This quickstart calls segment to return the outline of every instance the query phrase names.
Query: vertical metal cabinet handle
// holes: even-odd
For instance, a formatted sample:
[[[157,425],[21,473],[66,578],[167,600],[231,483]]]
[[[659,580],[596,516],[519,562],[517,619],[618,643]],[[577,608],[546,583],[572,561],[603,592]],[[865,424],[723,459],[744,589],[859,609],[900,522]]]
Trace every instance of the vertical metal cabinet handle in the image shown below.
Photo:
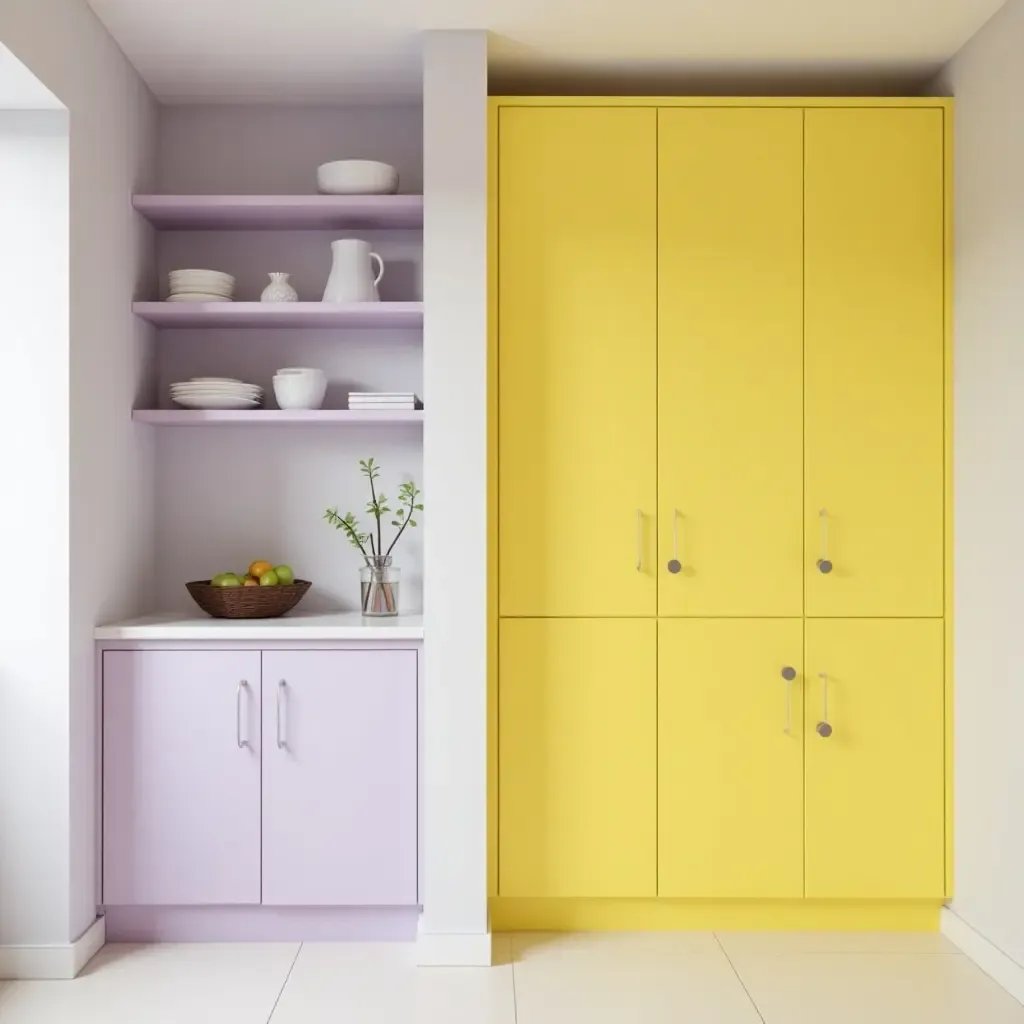
[[[643,517],[642,510],[638,508],[636,511],[636,572],[642,572],[643,536]]]
[[[791,735],[792,721],[791,684],[796,677],[796,670],[790,666],[784,666],[781,671],[781,675],[786,683],[786,721],[784,732],[787,735]]]
[[[238,748],[242,749],[248,746],[248,740],[242,738],[242,694],[249,684],[244,679],[239,682],[236,693],[236,739]]]
[[[678,528],[679,510],[674,508],[672,520],[673,550],[673,557],[667,564],[668,571],[673,574],[677,574],[681,571],[682,567],[679,557]]]
[[[826,509],[820,509],[819,514],[821,526],[821,553],[816,562],[817,567],[822,574],[828,574],[832,572],[833,564],[829,559],[828,554],[828,513]]]
[[[278,749],[283,749],[286,745],[286,739],[283,732],[282,725],[282,707],[283,697],[286,685],[286,680],[280,679],[278,685],[276,699],[276,741]]]
[[[816,731],[820,737],[827,738],[831,736],[833,731],[832,725],[828,722],[828,675],[825,673],[818,673],[823,685],[823,719],[816,724]]]

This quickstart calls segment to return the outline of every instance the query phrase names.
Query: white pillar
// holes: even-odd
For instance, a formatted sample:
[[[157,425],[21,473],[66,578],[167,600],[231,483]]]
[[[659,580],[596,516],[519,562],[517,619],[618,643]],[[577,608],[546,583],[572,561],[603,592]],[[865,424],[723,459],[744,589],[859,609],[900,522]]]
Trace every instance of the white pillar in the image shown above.
[[[424,272],[424,489],[426,501],[424,548],[425,642],[423,832],[424,885],[418,947],[421,965],[491,964],[487,898],[487,31],[428,31],[424,35]]]

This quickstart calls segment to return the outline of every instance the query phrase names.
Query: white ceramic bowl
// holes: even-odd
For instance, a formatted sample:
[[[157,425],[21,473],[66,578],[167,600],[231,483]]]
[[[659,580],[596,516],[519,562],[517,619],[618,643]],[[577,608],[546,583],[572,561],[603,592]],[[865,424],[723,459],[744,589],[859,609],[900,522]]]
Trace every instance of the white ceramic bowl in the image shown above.
[[[317,180],[319,189],[322,193],[343,195],[352,194],[393,194],[397,192],[399,183],[398,170],[394,167],[381,162],[366,160],[341,160],[322,164],[317,171]]]
[[[323,370],[315,368],[308,368],[294,367],[292,368],[281,368],[276,371],[276,375],[280,376],[291,375],[295,375],[315,377],[321,378],[326,376]]]
[[[320,409],[325,397],[327,384],[326,375],[300,374],[276,375],[273,380],[273,387],[278,406],[282,409]]]

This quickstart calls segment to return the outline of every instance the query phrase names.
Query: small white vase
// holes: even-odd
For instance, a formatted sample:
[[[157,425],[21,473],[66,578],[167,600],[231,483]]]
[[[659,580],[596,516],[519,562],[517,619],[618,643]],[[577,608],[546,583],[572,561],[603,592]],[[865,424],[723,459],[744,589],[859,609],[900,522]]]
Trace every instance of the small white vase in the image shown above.
[[[299,299],[296,291],[288,282],[291,274],[276,272],[268,274],[272,282],[261,293],[261,302],[273,303],[288,302],[295,302]]]

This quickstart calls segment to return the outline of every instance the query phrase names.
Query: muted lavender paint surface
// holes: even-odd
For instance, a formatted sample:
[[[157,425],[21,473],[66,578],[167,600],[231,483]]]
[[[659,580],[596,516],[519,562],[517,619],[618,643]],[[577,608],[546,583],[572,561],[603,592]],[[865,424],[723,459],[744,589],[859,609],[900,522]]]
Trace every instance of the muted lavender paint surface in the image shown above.
[[[274,907],[264,906],[164,907],[110,906],[105,909],[107,942],[321,941],[410,941],[415,938],[419,913],[418,907]]]
[[[174,409],[136,410],[132,413],[134,421],[153,425],[182,427],[217,425],[260,425],[264,426],[283,425],[343,425],[347,424],[374,425],[423,425],[424,411],[393,411],[377,412],[362,410],[327,409],[315,410],[282,410],[270,409],[242,410],[191,410],[176,408]]]
[[[232,328],[313,328],[336,327],[361,328],[409,328],[423,326],[423,304],[419,302],[397,302],[361,303],[348,305],[317,302],[265,303],[257,302],[137,302],[133,304],[133,313],[155,326],[187,328],[211,327]]]
[[[414,651],[269,651],[263,653],[263,904],[285,906],[407,906],[417,903],[417,665]],[[279,727],[284,746],[278,746]]]
[[[104,903],[153,905],[256,904],[260,902],[260,654],[246,651],[107,651],[104,657],[103,704],[103,897]],[[238,747],[239,710],[245,747]],[[239,706],[239,683],[247,681]]]

